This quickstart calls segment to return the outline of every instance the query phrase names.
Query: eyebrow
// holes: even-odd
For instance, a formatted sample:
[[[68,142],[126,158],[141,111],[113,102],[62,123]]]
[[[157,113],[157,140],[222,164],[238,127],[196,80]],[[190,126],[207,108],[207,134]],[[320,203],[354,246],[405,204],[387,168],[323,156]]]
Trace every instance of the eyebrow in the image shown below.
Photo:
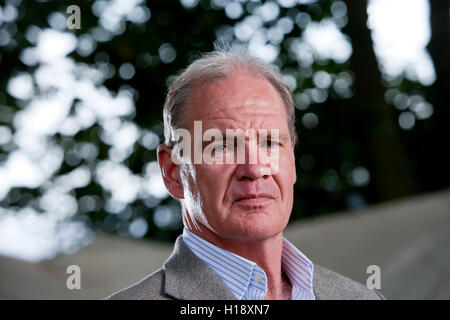
[[[288,143],[290,139],[290,135],[289,134],[281,133],[278,136],[280,141],[285,142],[283,143]],[[233,141],[235,141],[234,137],[235,138],[237,138],[237,136],[233,134],[226,135],[226,133],[224,133],[221,129],[222,137],[222,141],[226,141],[226,138],[229,137],[233,137]],[[215,136],[213,136],[211,140],[207,141],[202,141],[202,146],[212,143],[216,141]],[[267,130],[267,138],[271,138],[271,132],[269,129],[265,129]],[[259,135],[257,134],[258,139],[259,139]]]
[[[280,141],[281,140],[285,142],[288,142],[290,139],[290,135],[288,134],[279,134]]]

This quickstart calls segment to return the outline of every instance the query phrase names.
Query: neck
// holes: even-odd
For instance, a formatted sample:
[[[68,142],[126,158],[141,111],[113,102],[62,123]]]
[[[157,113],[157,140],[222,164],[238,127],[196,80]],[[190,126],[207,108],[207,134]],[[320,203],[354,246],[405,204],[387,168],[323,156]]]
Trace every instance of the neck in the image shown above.
[[[271,237],[263,239],[236,238],[226,237],[221,237],[200,223],[197,228],[189,228],[190,224],[184,224],[187,230],[205,240],[210,242],[219,247],[256,263],[265,272],[267,279],[267,291],[265,299],[290,299],[291,290],[291,286],[288,279],[282,271],[281,262],[281,256],[283,244],[283,234],[280,232]]]

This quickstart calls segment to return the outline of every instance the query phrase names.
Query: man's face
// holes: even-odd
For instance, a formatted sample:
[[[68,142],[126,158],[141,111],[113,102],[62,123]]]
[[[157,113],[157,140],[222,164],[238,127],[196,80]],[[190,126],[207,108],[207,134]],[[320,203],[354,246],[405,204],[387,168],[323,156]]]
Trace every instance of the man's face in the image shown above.
[[[256,162],[249,163],[249,152],[255,152],[249,146],[249,140],[245,139],[245,162],[240,164],[235,161],[230,164],[207,164],[203,162],[199,164],[189,163],[180,165],[180,176],[183,183],[184,203],[191,217],[218,236],[225,238],[263,240],[274,236],[282,231],[288,222],[293,202],[293,188],[296,178],[294,155],[289,134],[287,116],[284,104],[277,90],[266,80],[244,71],[236,71],[225,79],[214,82],[206,87],[197,87],[183,112],[181,121],[194,137],[194,121],[202,121],[202,132],[212,128],[222,130],[224,145],[226,141],[226,129],[241,129],[245,132],[262,132],[258,129],[266,129],[269,134],[273,128],[279,130],[278,170],[274,170],[269,164],[261,162],[259,155]],[[257,140],[258,149],[265,143]],[[192,138],[192,146],[197,143]],[[202,147],[207,146],[209,142],[205,142]]]

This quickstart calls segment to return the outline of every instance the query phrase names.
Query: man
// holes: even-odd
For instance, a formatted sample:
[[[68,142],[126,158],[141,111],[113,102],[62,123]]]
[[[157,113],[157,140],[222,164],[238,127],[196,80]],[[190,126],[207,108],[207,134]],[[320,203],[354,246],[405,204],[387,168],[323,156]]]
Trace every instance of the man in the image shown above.
[[[184,227],[183,235],[177,238],[174,250],[162,268],[136,284],[113,295],[110,299],[261,299],[384,299],[381,294],[351,280],[312,263],[308,258],[282,236],[289,219],[293,203],[293,188],[296,178],[294,151],[296,140],[294,104],[289,89],[267,64],[246,54],[215,52],[206,55],[189,66],[169,88],[164,108],[165,144],[158,146],[157,155],[164,183],[170,194],[181,202]]]

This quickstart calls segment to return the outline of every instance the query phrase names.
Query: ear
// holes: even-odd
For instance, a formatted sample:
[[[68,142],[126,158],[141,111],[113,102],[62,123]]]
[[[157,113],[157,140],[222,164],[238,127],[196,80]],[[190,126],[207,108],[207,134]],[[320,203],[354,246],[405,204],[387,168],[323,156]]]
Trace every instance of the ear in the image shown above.
[[[184,199],[183,185],[179,176],[179,167],[172,159],[172,149],[166,145],[162,144],[157,147],[157,156],[158,162],[165,187],[172,196],[177,199]]]

